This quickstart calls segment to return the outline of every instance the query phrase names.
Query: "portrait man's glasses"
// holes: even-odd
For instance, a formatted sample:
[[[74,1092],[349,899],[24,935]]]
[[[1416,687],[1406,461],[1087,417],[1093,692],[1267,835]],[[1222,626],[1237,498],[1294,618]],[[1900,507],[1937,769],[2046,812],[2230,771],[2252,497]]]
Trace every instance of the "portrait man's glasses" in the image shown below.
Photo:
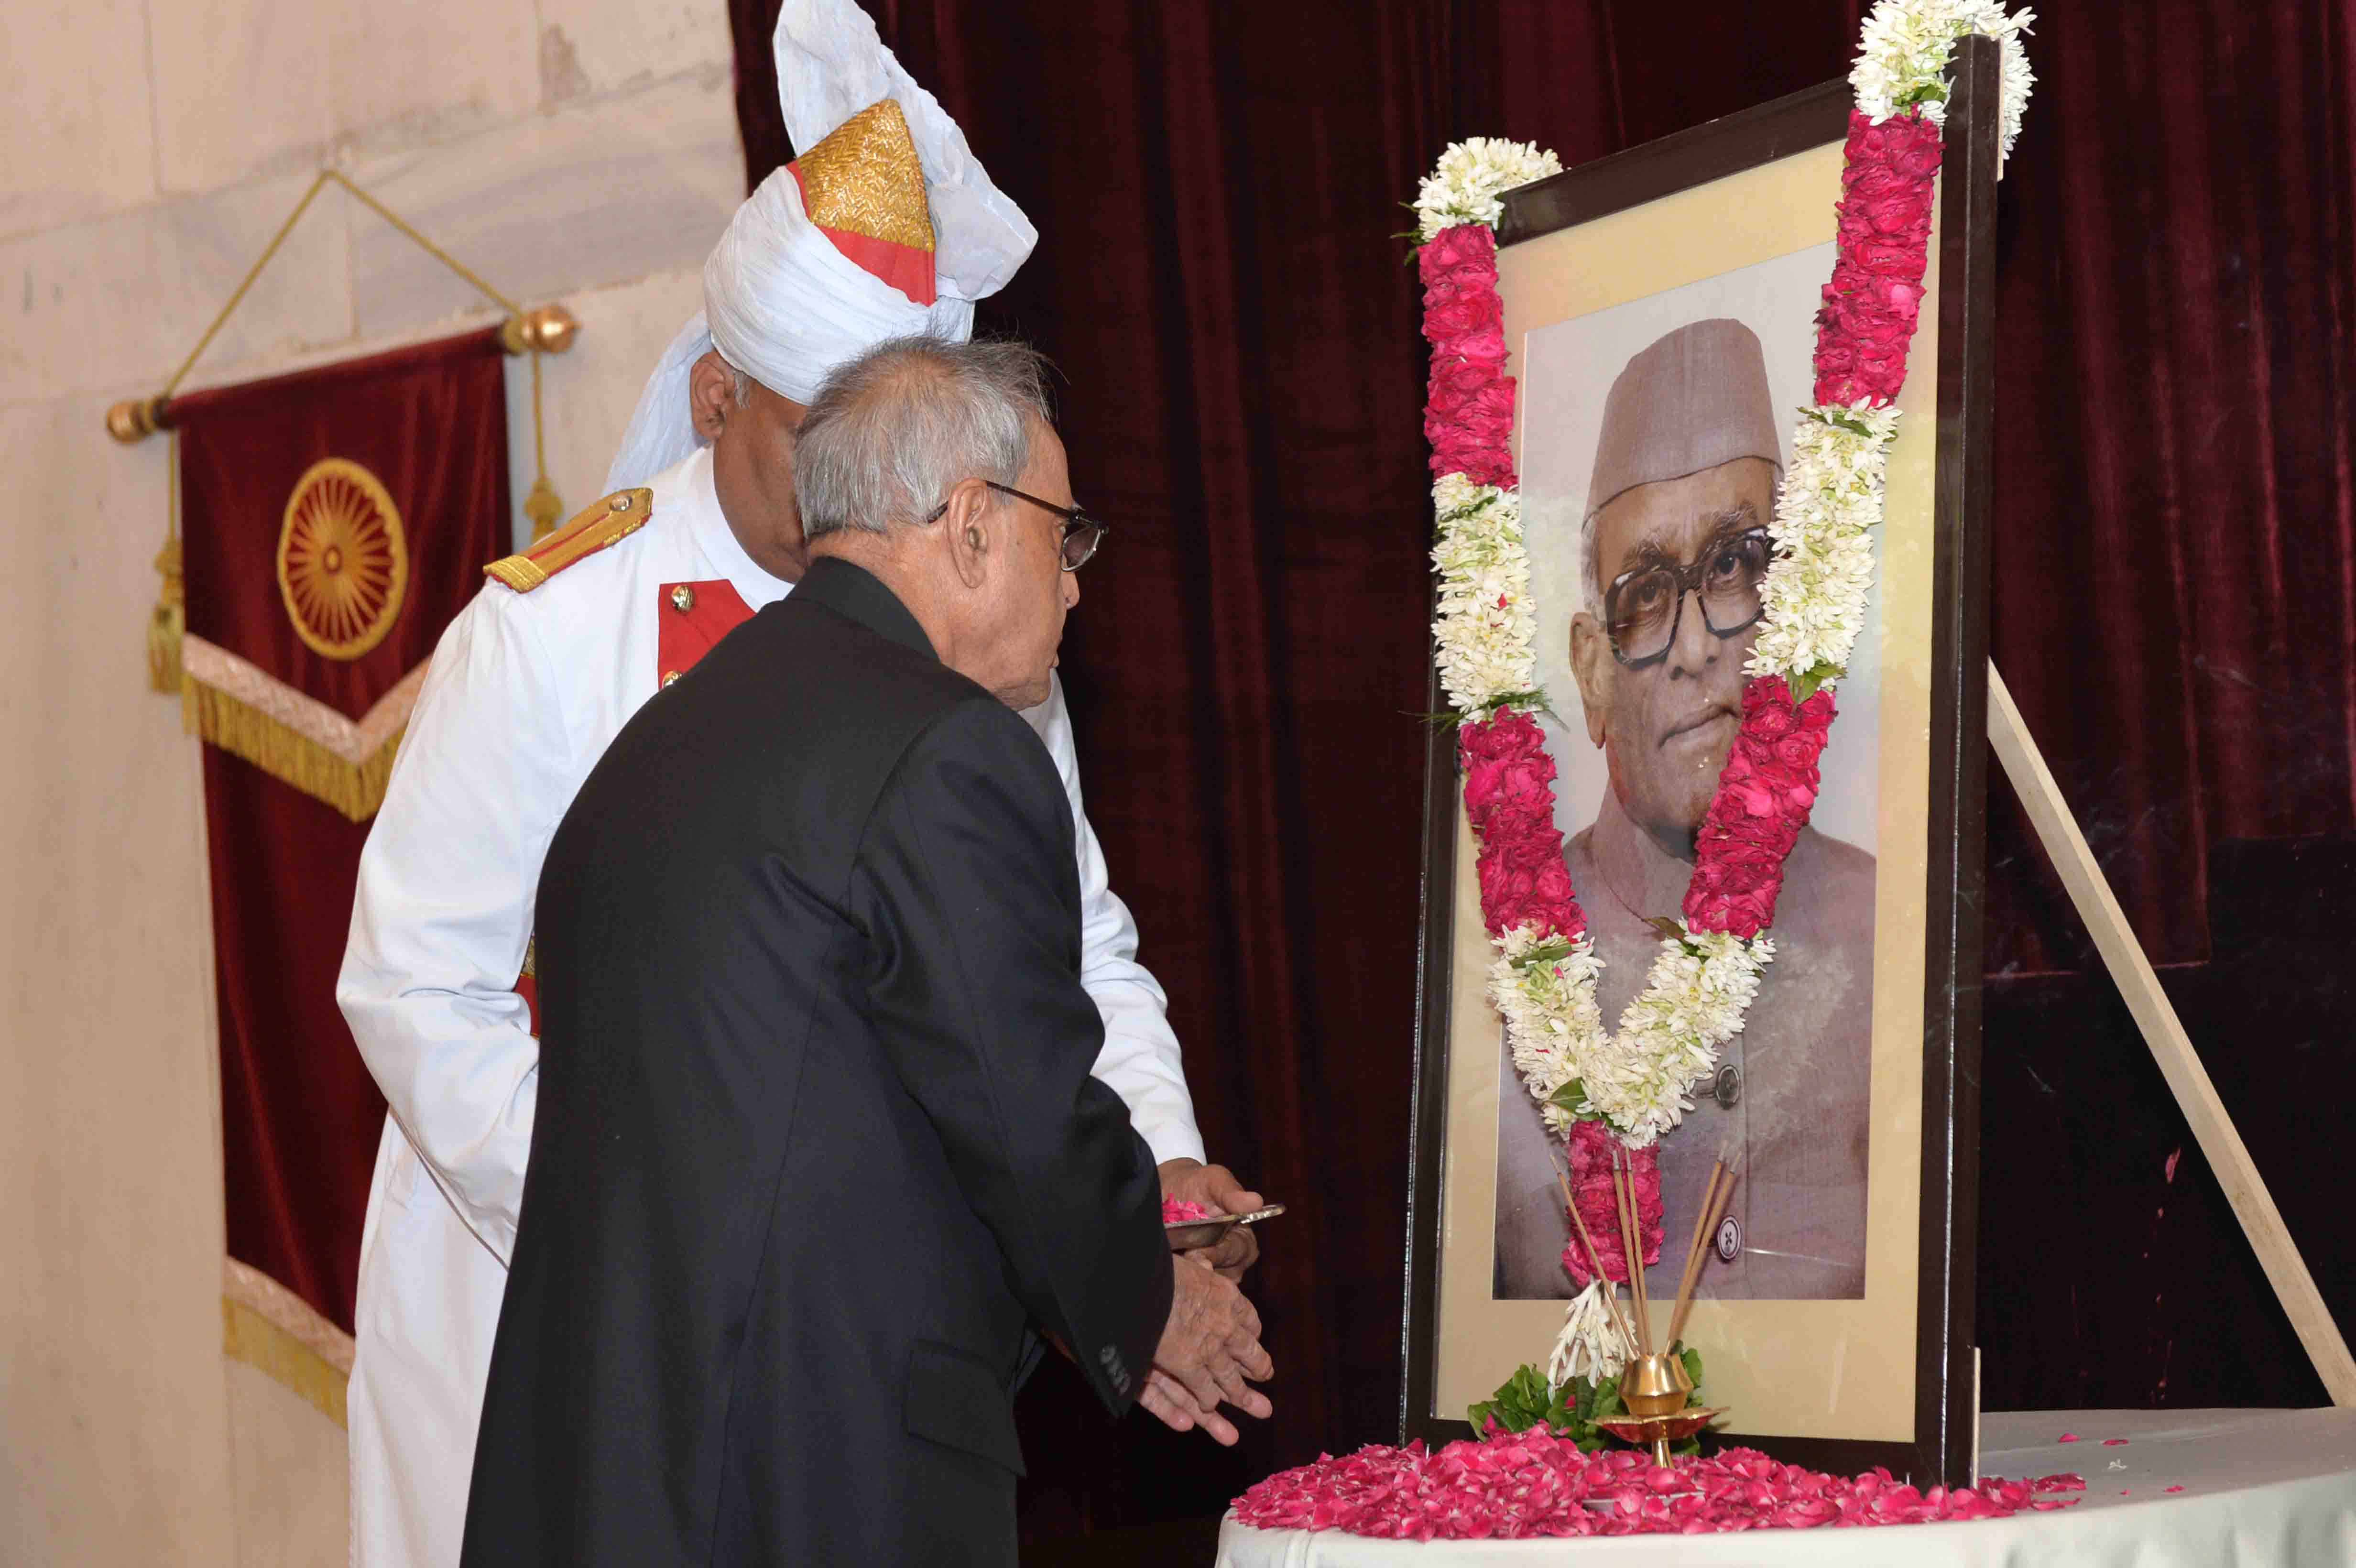
[[[1006,485],[984,480],[988,488],[1039,507],[1064,520],[1060,544],[1061,571],[1072,573],[1090,560],[1109,531],[1109,526],[1085,514],[1077,506],[1064,507]],[[927,527],[946,514],[948,504],[946,500],[922,520]]]
[[[1720,639],[1737,636],[1758,622],[1763,612],[1759,592],[1772,554],[1772,541],[1765,527],[1754,527],[1716,538],[1694,562],[1685,563],[1657,552],[1613,579],[1603,595],[1606,624],[1615,657],[1629,669],[1643,669],[1665,659],[1678,633],[1685,599],[1690,593],[1698,597],[1706,629]]]

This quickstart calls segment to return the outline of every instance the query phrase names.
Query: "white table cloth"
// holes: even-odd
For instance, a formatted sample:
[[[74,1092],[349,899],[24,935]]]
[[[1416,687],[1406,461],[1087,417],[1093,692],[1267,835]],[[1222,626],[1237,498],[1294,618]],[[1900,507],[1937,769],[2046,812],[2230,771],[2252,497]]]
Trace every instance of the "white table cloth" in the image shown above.
[[[2196,1568],[2356,1564],[2356,1410],[2042,1412],[1984,1415],[1980,1473],[2019,1479],[2074,1471],[2088,1484],[2072,1508],[1976,1521],[1850,1529],[1762,1530],[1716,1535],[1603,1537],[1505,1541],[1397,1542],[1328,1531],[1259,1531],[1227,1517],[1220,1532],[1218,1568],[1445,1568],[1571,1563],[1581,1568],[1655,1568],[1667,1563],[1843,1568],[1899,1564],[1949,1568]]]

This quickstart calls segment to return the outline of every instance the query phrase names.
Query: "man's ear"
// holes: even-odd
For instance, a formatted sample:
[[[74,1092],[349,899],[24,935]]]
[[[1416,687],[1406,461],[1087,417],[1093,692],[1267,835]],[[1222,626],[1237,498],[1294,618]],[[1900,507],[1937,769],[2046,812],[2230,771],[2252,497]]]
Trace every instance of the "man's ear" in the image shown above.
[[[1590,613],[1582,611],[1574,615],[1569,636],[1570,665],[1580,693],[1587,731],[1592,745],[1603,747],[1607,731],[1606,719],[1613,693],[1614,664],[1607,634]]]
[[[705,352],[691,368],[688,392],[691,424],[698,436],[706,442],[717,442],[736,407],[730,368],[716,349]]]
[[[1001,544],[992,495],[985,483],[977,477],[959,481],[950,491],[943,515],[934,526],[942,531],[943,544],[948,550],[960,582],[969,590],[979,590],[987,579],[992,561],[992,554]]]

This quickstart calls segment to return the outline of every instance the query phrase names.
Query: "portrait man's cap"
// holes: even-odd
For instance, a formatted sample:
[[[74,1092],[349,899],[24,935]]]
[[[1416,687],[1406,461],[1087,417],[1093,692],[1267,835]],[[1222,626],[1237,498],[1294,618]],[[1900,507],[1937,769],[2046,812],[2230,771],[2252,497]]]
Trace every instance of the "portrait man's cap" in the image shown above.
[[[1632,357],[1608,393],[1590,486],[1588,517],[1624,491],[1642,485],[1680,478],[1743,457],[1761,457],[1782,469],[1783,460],[1761,344],[1751,329],[1736,320],[1721,318],[1691,323],[1665,336]]]
[[[960,341],[970,336],[974,302],[998,292],[1030,254],[1038,234],[1021,209],[993,185],[954,121],[882,45],[873,21],[851,0],[782,0],[773,39],[783,120],[799,157],[768,176],[737,210],[703,268],[705,309],[677,336],[645,389],[607,479],[608,491],[639,485],[693,452],[697,443],[686,401],[692,364],[715,347],[729,363],[785,397],[806,404],[834,368],[887,338],[921,332]]]

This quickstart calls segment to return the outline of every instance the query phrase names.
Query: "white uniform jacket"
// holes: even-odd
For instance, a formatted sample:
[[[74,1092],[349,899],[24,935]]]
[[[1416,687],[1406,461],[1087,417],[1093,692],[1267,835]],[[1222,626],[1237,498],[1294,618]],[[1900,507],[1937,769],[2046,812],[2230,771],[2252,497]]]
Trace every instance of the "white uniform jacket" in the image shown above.
[[[523,592],[489,582],[442,636],[359,865],[356,905],[337,998],[389,1107],[364,1228],[358,1286],[355,1364],[348,1391],[353,1561],[366,1568],[442,1568],[458,1562],[477,1422],[518,1213],[535,1104],[538,1050],[519,984],[544,851],[577,789],[620,728],[655,692],[686,626],[660,624],[696,600],[738,598],[754,613],[790,591],[745,555],[720,510],[707,450],[655,479],[650,521]],[[1059,686],[1028,718],[1048,746],[1072,800],[1083,907],[1083,980],[1104,1017],[1108,1035],[1095,1074],[1121,1095],[1158,1161],[1203,1154],[1162,990],[1135,960],[1136,934],[1083,812],[1069,723]]]

